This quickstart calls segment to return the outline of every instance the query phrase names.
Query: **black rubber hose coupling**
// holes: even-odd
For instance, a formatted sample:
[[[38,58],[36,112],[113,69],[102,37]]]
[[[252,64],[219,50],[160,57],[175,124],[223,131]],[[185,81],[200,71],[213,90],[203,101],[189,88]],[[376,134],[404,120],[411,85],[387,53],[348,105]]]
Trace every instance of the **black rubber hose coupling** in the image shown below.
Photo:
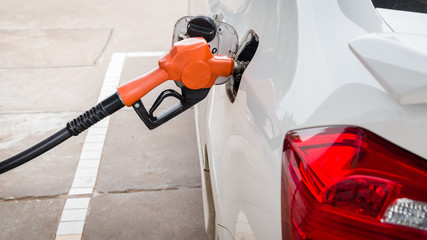
[[[71,121],[67,123],[67,128],[72,135],[76,136],[106,117],[112,114],[123,107],[125,107],[118,94],[118,93],[115,93],[98,104],[94,107],[79,116]]]

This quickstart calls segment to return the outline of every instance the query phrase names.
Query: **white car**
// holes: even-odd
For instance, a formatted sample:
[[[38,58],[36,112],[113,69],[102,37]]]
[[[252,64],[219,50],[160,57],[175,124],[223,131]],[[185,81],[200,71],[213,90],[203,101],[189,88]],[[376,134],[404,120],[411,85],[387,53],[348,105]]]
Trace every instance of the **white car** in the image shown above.
[[[211,12],[233,26],[241,37],[247,34],[259,42],[256,52],[240,80],[213,87],[206,100],[198,104],[195,110],[202,174],[206,230],[211,238],[228,239],[418,239],[427,239],[427,6],[425,0],[254,0],[226,1],[208,0]]]

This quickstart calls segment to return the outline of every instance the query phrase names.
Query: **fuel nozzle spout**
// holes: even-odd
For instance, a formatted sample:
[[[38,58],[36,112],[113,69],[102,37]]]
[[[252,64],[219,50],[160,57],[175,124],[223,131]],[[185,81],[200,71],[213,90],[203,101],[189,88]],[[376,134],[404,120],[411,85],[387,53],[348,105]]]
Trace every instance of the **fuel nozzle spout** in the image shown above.
[[[242,74],[243,74],[243,73],[247,67],[249,63],[249,61],[235,61],[234,66],[233,75]]]

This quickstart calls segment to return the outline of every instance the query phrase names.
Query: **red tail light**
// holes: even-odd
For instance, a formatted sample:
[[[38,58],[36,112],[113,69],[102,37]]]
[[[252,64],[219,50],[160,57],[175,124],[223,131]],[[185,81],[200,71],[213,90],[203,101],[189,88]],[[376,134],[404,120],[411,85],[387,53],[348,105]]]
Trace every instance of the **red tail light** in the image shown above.
[[[282,172],[282,225],[283,239],[337,239],[421,239],[427,236],[427,161],[402,149],[369,131],[356,127],[338,126],[306,129],[289,132],[286,136],[284,144]],[[408,208],[407,200],[412,204]]]

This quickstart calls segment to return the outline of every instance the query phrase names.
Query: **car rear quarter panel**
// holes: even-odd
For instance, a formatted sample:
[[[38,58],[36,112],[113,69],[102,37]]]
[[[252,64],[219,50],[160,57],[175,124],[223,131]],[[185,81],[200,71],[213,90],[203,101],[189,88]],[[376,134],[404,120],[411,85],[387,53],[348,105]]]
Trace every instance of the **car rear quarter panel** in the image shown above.
[[[340,0],[306,1],[287,0],[251,1],[220,1],[210,0],[209,5],[212,12],[222,12],[227,22],[233,24],[241,39],[249,29],[255,30],[260,37],[260,44],[255,56],[243,76],[241,85],[235,102],[231,103],[227,97],[224,85],[214,86],[207,100],[198,107],[197,116],[199,126],[200,146],[207,146],[217,218],[217,222],[228,229],[235,239],[281,239],[280,191],[282,148],[284,136],[289,130],[316,126],[349,124],[363,127],[423,157],[427,158],[427,105],[402,106],[396,103],[350,51],[348,41],[370,33],[390,31],[373,8],[369,0],[351,1]]]

